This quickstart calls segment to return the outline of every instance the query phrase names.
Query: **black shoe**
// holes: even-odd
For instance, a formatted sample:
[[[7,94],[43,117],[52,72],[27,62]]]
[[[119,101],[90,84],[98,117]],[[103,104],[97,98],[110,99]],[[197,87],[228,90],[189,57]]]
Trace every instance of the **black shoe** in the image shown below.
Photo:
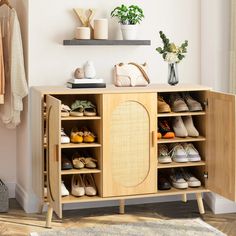
[[[158,176],[158,190],[167,190],[171,189],[171,185],[167,178],[161,174]]]
[[[62,155],[61,168],[63,170],[68,170],[73,169],[73,166],[71,161],[64,155]]]

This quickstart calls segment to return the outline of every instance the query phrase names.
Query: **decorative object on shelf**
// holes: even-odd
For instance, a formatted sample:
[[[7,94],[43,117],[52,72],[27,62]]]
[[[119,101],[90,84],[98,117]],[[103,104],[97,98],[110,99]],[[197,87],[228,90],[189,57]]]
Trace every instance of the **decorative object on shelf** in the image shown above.
[[[75,8],[73,9],[75,13],[81,22],[83,27],[87,27],[90,28],[90,35],[89,39],[92,38],[93,38],[93,28],[92,23],[96,10],[91,8],[89,9]],[[83,37],[82,39],[84,39]]]
[[[147,65],[146,63],[142,64],[143,65],[131,62],[129,63],[120,63],[116,65],[115,64],[114,75],[114,84],[119,87],[128,87],[143,86],[147,86],[150,82],[147,72]]]
[[[111,17],[117,17],[119,20],[120,25],[121,23],[121,29],[124,41],[125,40],[132,40],[136,39],[137,35],[137,24],[139,24],[142,20],[144,18],[144,14],[142,9],[138,6],[136,5],[126,6],[122,4],[122,5],[115,8],[111,13]]]
[[[85,78],[90,79],[94,79],[96,76],[96,72],[94,64],[92,61],[87,61],[85,64],[84,68],[84,72]]]
[[[103,38],[103,40],[108,39],[108,20],[106,19],[95,19],[94,22],[94,39],[102,40]]]
[[[84,74],[84,69],[82,68],[77,68],[74,73],[74,77],[77,79],[84,79],[85,75]]]
[[[185,55],[187,52],[188,41],[186,39],[185,42],[179,47],[175,45],[177,44],[171,43],[170,42],[170,41],[162,31],[160,31],[160,37],[162,40],[164,46],[162,47],[164,48],[159,47],[155,50],[161,54],[162,54],[164,61],[168,62],[168,82],[170,85],[174,85],[178,84],[179,80],[177,65],[181,60],[185,58]]]
[[[91,32],[90,27],[77,27],[75,31],[75,38],[79,40],[84,39],[82,40],[89,39],[91,38]]]

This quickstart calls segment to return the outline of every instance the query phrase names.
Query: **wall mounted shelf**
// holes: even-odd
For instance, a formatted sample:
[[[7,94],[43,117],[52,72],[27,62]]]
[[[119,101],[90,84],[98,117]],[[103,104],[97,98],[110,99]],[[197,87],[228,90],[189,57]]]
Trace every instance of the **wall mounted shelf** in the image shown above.
[[[65,40],[63,41],[63,45],[70,46],[85,46],[83,45],[92,46],[116,46],[120,45],[129,46],[147,46],[151,45],[151,40],[79,40],[73,39],[71,40]]]

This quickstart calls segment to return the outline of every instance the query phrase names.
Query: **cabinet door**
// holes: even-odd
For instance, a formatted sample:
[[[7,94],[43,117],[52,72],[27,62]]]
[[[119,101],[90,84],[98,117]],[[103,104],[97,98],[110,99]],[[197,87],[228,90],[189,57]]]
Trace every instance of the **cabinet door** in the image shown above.
[[[61,126],[60,113],[61,101],[49,95],[48,94],[46,98],[47,110],[46,128],[47,130],[47,172],[47,194],[48,200],[58,217],[62,218],[61,195],[61,171],[60,154],[61,156],[60,149],[60,134]]]
[[[157,157],[156,153],[157,111],[157,95],[152,93],[148,94],[107,94],[103,95],[103,181],[103,197],[114,196],[120,196],[142,194],[152,193],[157,192]]]
[[[236,133],[235,118],[235,96],[233,95],[214,92],[209,92],[207,98],[208,96],[207,123],[207,162],[208,176],[207,185],[208,189],[229,199],[235,201],[236,199],[236,179],[235,170],[236,172],[235,147],[236,141],[235,137]]]

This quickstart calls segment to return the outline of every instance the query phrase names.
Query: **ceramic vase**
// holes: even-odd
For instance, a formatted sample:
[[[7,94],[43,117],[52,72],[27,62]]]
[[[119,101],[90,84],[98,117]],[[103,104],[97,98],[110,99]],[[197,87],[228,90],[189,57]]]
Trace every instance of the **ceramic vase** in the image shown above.
[[[91,61],[87,61],[84,67],[84,72],[85,78],[89,78],[92,79],[96,77],[96,69],[95,71],[94,63]]]

